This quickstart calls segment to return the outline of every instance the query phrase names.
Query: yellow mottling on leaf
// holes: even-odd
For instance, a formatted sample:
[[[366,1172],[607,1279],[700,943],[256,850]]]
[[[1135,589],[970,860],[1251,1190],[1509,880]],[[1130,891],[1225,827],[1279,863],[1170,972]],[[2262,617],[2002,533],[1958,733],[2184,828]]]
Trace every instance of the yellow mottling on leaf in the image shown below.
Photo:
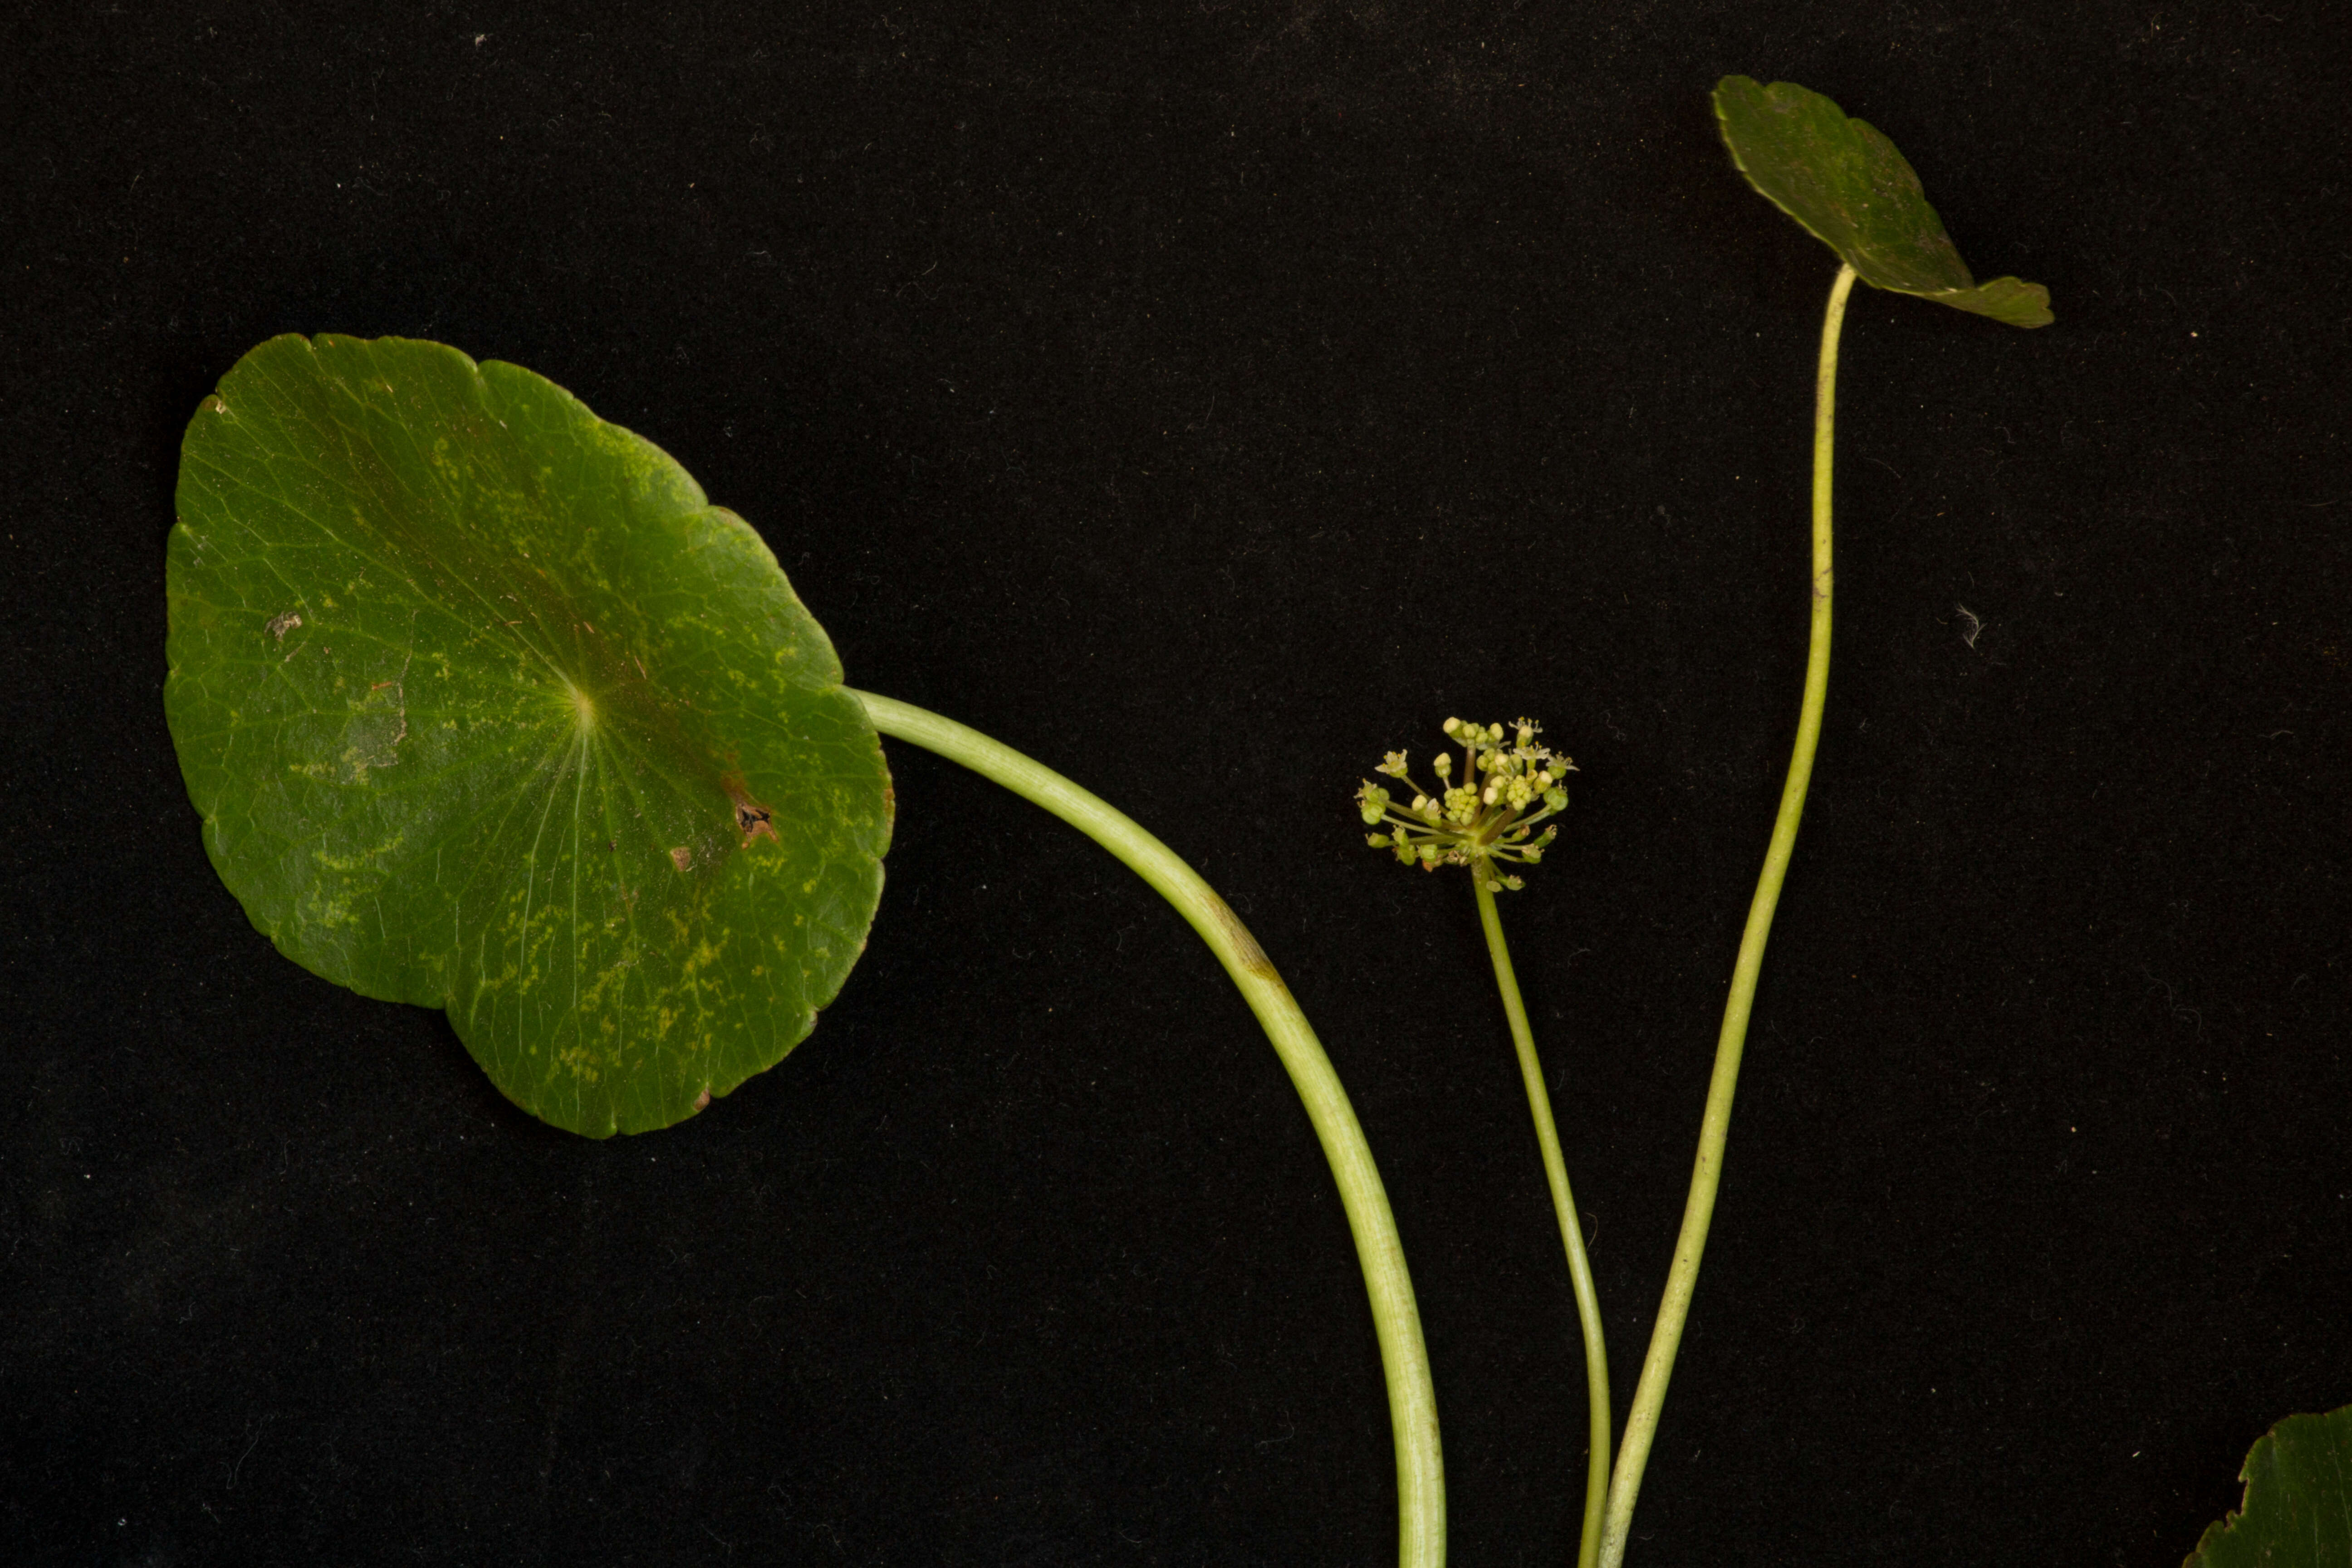
[[[328,870],[346,874],[361,871],[366,868],[369,861],[386,856],[399,848],[404,839],[405,834],[395,834],[386,841],[354,856],[335,856],[321,848],[313,851],[313,858]]]
[[[614,1025],[610,1015],[598,1012],[603,1005],[604,993],[624,966],[614,965],[606,968],[598,973],[593,983],[581,996],[578,1007],[579,1015],[597,1016],[603,1032],[611,1034]]]

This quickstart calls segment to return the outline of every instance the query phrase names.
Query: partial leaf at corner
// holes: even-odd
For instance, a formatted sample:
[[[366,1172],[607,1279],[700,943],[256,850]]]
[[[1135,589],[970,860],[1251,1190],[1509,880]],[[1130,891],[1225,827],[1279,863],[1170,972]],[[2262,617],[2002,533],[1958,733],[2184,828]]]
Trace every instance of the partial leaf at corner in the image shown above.
[[[2240,1474],[2245,1488],[2241,1510],[2209,1527],[2183,1568],[2346,1568],[2352,1563],[2352,1405],[2328,1414],[2290,1415],[2255,1442]]]

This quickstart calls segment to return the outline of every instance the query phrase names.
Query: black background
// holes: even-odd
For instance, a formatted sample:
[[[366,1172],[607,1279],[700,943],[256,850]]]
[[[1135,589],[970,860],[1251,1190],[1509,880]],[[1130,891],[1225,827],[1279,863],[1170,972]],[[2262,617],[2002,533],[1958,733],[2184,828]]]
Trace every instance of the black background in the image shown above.
[[[279,331],[421,334],[535,368],[662,446],[764,532],[859,684],[961,717],[1094,786],[1191,858],[1248,920],[1326,1038],[1393,1194],[1435,1363],[1458,1563],[1567,1563],[1582,1487],[1583,1401],[1565,1269],[1464,879],[1415,876],[1364,847],[1348,795],[1386,748],[1425,750],[1445,715],[1536,716],[1583,767],[1562,846],[1507,908],[1589,1226],[1623,1409],[1664,1277],[1733,948],[1784,766],[1803,668],[1811,370],[1831,258],[1729,169],[1705,95],[1726,71],[1805,82],[1889,132],[1977,269],[2047,282],[2059,321],[2037,333],[1858,290],[1842,379],[1839,641],[1820,772],[1762,987],[1713,1243],[1636,1524],[1635,1563],[2178,1563],[2274,1419],[2352,1401],[2352,1058],[2347,1058],[2347,197],[2344,12],[2320,4],[1517,5],[425,6],[382,14],[199,3],[20,12],[0,58],[0,505],[5,508],[0,1554],[22,1563],[1364,1563],[1393,1551],[1393,1477],[1370,1321],[1330,1180],[1276,1060],[1199,943],[1100,850],[988,784],[894,744],[900,823],[870,953],[800,1051],[684,1127],[596,1144],[541,1127],[496,1095],[438,1015],[357,999],[276,955],[209,870],[163,720],[163,558],[181,426],[241,352]]]

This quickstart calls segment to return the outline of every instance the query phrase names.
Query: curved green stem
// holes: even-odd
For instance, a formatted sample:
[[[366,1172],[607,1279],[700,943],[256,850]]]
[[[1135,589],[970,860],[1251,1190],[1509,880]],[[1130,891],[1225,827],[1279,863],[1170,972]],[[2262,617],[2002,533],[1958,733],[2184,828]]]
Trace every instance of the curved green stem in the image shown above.
[[[1307,1021],[1264,952],[1221,897],[1158,839],[1095,795],[998,742],[943,717],[891,699],[856,691],[879,732],[922,746],[985,776],[1068,822],[1110,851],[1170,901],[1211,948],[1259,1019],[1299,1095],[1335,1176],[1366,1280],[1387,1384],[1398,1477],[1401,1568],[1443,1568],[1445,1548],[1444,1479],[1437,1416],[1426,1347],[1394,1219],[1360,1124],[1337,1075]]]
[[[1620,1568],[1625,1552],[1632,1512],[1656,1428],[1693,1294],[1716,1201],[1733,1100],[1755,989],[1769,933],[1802,816],[1820,732],[1829,671],[1832,601],[1832,492],[1835,374],[1843,317],[1856,273],[1843,265],[1832,285],[1823,321],[1818,370],[1812,496],[1812,559],[1811,637],[1802,707],[1782,797],[1735,964],[1705,1111],[1694,1173],[1671,1269],[1612,1478],[1601,1563],[1603,1568]]]
[[[1512,1034],[1568,1261],[1583,1339],[1588,1384],[1589,1440],[1588,1489],[1578,1557],[1579,1568],[1593,1568],[1599,1559],[1604,1510],[1609,1491],[1612,1437],[1611,1400],[1605,1346],[1597,1298],[1541,1068],[1503,933],[1493,891],[1485,881],[1473,878],[1479,911],[1499,990]]]

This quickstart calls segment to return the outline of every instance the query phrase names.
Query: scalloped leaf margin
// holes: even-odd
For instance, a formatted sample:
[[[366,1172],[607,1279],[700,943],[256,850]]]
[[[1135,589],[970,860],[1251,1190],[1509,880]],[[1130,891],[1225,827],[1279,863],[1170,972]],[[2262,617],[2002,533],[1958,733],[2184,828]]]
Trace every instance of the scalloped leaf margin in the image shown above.
[[[2284,1419],[2254,1443],[2240,1473],[2245,1489],[2240,1510],[2209,1527],[2183,1568],[2342,1568],[2352,1563],[2352,1405],[2326,1415],[2297,1415]]]

